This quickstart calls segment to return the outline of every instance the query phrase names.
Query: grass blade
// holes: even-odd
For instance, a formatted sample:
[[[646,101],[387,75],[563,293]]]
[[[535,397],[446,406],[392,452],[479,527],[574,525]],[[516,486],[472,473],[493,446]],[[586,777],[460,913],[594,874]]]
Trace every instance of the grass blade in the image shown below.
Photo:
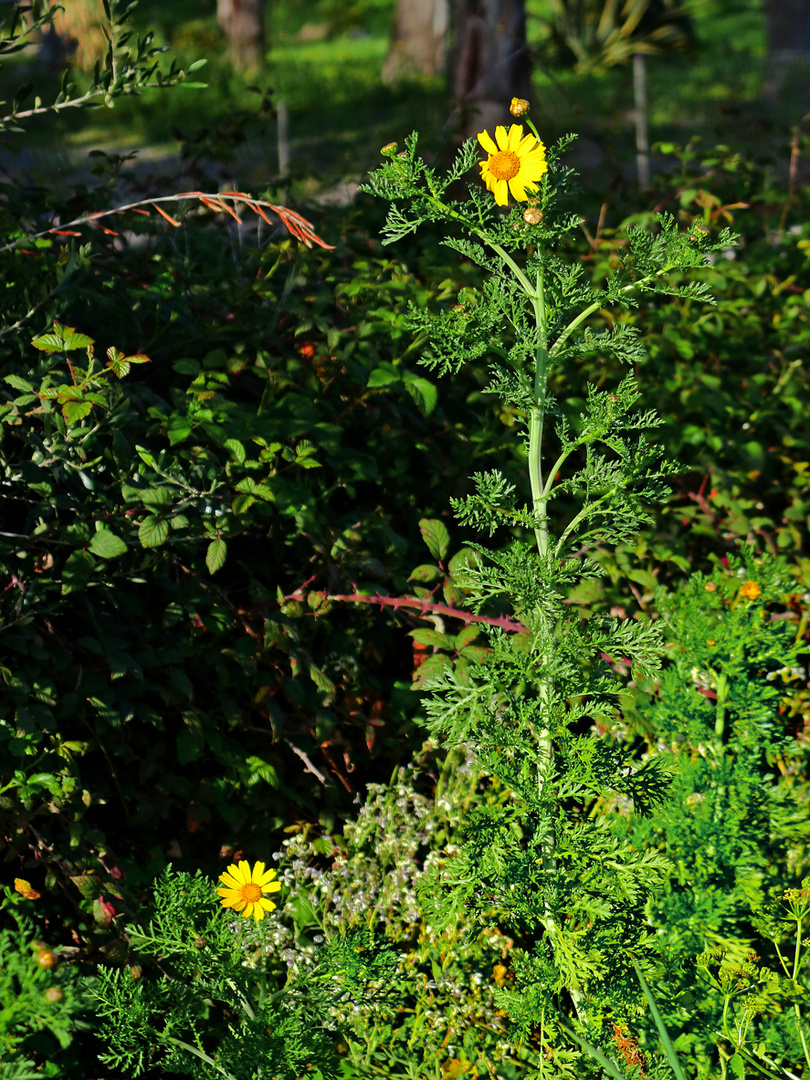
[[[623,1074],[617,1069],[616,1065],[612,1062],[599,1050],[583,1039],[566,1024],[559,1020],[557,1022],[567,1035],[575,1041],[602,1065],[609,1075],[615,1078],[615,1080],[624,1080]]]
[[[643,992],[648,1003],[669,1063],[672,1068],[677,1080],[685,1080],[678,1058],[651,991],[643,974],[635,959],[631,955],[631,960]]]

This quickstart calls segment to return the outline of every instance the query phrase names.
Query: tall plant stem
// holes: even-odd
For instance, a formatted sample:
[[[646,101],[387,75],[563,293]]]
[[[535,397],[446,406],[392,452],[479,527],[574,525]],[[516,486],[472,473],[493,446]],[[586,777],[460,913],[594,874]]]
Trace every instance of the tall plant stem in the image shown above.
[[[797,928],[792,977],[795,984],[798,978],[801,956],[802,934],[802,916],[797,919]],[[801,1009],[798,1003],[794,1002],[794,1010],[796,1017],[797,1027],[801,1041],[805,1059],[810,1067],[810,1051],[804,1031]]]
[[[537,517],[535,535],[540,556],[545,557],[548,549],[547,494],[544,488],[542,472],[542,442],[546,404],[549,357],[546,328],[545,301],[542,272],[538,271],[536,289],[532,301],[540,340],[535,361],[534,398],[529,427],[529,471],[534,513]]]

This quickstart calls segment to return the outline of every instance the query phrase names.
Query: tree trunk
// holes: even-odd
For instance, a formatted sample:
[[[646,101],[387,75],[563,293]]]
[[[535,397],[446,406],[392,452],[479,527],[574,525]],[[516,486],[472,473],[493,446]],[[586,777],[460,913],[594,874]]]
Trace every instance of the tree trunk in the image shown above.
[[[52,24],[42,32],[39,60],[43,67],[53,70],[62,70],[70,63],[81,69],[90,70],[98,58],[104,64],[108,46],[108,42],[103,29],[106,21],[101,3],[96,0],[71,0],[56,16]]]
[[[265,50],[264,17],[264,0],[217,0],[217,19],[229,41],[229,52],[234,66],[244,68],[256,65],[262,61]]]
[[[764,0],[768,52],[768,74],[765,89],[766,96],[774,96],[779,92],[788,68],[797,61],[807,62],[810,58],[810,0]]]
[[[465,137],[486,129],[491,131],[495,125],[511,123],[509,108],[511,97],[530,99],[531,61],[526,39],[525,0],[455,0],[455,56],[453,86],[455,102],[460,114],[461,128]]]
[[[382,73],[383,82],[392,83],[404,76],[413,75],[434,76],[442,73],[445,67],[449,14],[449,0],[398,0],[391,35],[391,47],[384,63]]]

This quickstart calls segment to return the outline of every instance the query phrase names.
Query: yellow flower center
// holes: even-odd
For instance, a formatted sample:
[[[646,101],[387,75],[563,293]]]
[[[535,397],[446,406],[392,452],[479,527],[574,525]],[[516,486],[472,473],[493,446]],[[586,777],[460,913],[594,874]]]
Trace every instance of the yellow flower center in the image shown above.
[[[509,150],[501,151],[491,156],[489,160],[489,170],[496,179],[507,181],[515,177],[520,172],[520,160],[517,154]]]
[[[241,889],[241,895],[243,900],[247,903],[256,903],[261,899],[262,891],[260,887],[254,883],[250,882],[243,885]]]

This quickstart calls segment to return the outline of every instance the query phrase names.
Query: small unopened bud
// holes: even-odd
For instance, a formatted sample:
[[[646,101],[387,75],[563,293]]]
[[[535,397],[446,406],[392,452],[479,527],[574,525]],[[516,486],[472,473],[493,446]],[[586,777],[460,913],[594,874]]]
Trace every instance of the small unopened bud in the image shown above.
[[[533,225],[539,225],[543,220],[544,215],[542,211],[536,207],[530,205],[523,213],[523,219],[526,224]]]
[[[408,159],[409,155],[407,151],[403,151],[398,154],[398,158],[403,159]]]
[[[44,998],[50,1003],[57,1003],[63,999],[63,991],[57,987],[50,987],[45,991]]]
[[[382,156],[391,157],[396,153],[399,145],[395,142],[390,142],[381,148],[380,152]]]
[[[529,111],[529,101],[515,97],[511,99],[510,108],[510,113],[516,117],[520,117]]]
[[[46,948],[38,951],[35,957],[37,965],[43,968],[51,968],[55,966],[57,962],[57,958],[55,954],[52,950]]]

